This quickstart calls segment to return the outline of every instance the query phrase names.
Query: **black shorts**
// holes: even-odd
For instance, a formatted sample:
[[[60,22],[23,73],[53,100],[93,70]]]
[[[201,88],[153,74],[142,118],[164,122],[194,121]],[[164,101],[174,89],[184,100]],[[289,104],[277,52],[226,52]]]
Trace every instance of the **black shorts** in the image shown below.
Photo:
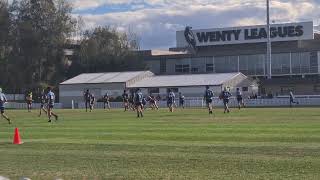
[[[206,102],[206,104],[209,104],[213,102],[212,99],[207,99]]]
[[[238,96],[237,99],[238,102],[242,102],[243,98],[240,96]]]
[[[143,106],[143,103],[141,102],[137,102],[134,104],[138,107],[139,106]]]
[[[229,103],[229,99],[225,99],[223,100],[224,104],[228,104]]]
[[[0,107],[0,111],[2,115],[3,114],[5,110],[5,108],[4,107]]]
[[[171,106],[175,103],[174,102],[169,100],[168,102],[167,100],[167,105],[170,106]]]
[[[49,103],[48,108],[53,109],[54,105],[50,104]]]
[[[180,100],[180,104],[184,104],[185,101],[184,100]]]
[[[32,104],[32,100],[27,100],[27,104],[30,105]]]

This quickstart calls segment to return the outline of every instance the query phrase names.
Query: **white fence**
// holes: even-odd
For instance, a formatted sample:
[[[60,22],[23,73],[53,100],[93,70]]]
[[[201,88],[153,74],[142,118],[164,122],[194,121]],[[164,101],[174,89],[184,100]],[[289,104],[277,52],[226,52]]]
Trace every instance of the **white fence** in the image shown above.
[[[23,94],[6,94],[6,96],[7,100],[12,101],[21,101],[25,100],[25,95]]]
[[[272,99],[244,99],[244,104],[245,102],[246,107],[286,107],[290,106],[289,98],[276,98]],[[299,102],[299,105],[293,105],[297,107],[302,106],[300,107],[307,106],[320,106],[320,98],[296,98],[295,101]],[[206,103],[201,99],[203,98],[197,98],[193,99],[186,99],[185,102],[185,107],[195,108],[204,107],[206,106]],[[123,107],[123,103],[121,102],[111,102],[110,104],[111,108],[121,108]],[[223,103],[222,100],[216,99],[214,99],[213,103],[215,107],[223,107]],[[237,100],[235,99],[230,99],[229,106],[232,107],[237,107]],[[165,101],[159,101],[157,103],[159,107],[167,107],[167,102]],[[103,103],[96,103],[94,107],[98,109],[103,108]],[[74,108],[85,108],[85,104],[84,103],[80,103]],[[179,106],[179,101],[176,101],[176,105]]]
[[[246,107],[287,107],[290,105],[289,100],[289,98],[276,98],[272,99],[246,99],[244,100]],[[295,105],[296,107],[311,106],[320,106],[320,98],[296,98],[295,101],[299,102],[299,105]],[[206,105],[202,98],[193,98],[191,99],[186,99],[185,102],[185,107],[190,108],[196,108],[205,107]],[[28,106],[24,103],[18,103],[8,102],[10,103],[6,103],[6,108],[13,109],[26,109],[27,107]],[[111,102],[110,104],[111,108],[123,108],[123,103],[121,102]],[[223,103],[222,101],[218,99],[214,99],[213,103],[215,107],[223,107]],[[86,103],[83,102],[79,103],[75,103],[74,106],[75,109],[81,109],[85,108],[85,104]],[[237,103],[236,99],[230,99],[229,107],[236,107]],[[159,107],[167,107],[167,105],[166,101],[161,101],[157,102]],[[95,104],[95,108],[98,109],[102,109],[104,104],[100,102]],[[55,106],[56,109],[60,109],[63,108],[63,104],[59,103],[56,103]],[[33,107],[34,108],[39,108],[41,104],[35,103],[34,102]],[[176,101],[176,105],[179,106],[179,101]]]
[[[5,107],[8,109],[27,109],[27,104],[25,103],[21,103],[9,102],[5,104]],[[54,108],[57,109],[62,109],[63,105],[60,103],[55,103],[55,104]],[[40,107],[41,104],[39,103],[33,103],[32,106],[33,109],[41,108]]]

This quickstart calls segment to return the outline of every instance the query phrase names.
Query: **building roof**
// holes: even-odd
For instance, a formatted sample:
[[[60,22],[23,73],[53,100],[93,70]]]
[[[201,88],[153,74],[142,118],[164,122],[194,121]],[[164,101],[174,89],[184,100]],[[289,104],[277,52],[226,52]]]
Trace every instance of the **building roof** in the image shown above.
[[[143,88],[162,87],[178,87],[199,86],[207,86],[205,85],[216,86],[221,85],[239,75],[244,76],[242,73],[221,73],[219,74],[201,74],[179,75],[167,75],[155,76],[147,77],[128,86],[130,88]]]
[[[156,56],[171,55],[177,55],[184,54],[188,54],[188,52],[186,51],[176,51],[160,50],[152,50],[151,53],[152,56]]]
[[[76,84],[90,84],[109,83],[124,83],[140,75],[142,75],[146,73],[152,73],[149,71],[133,71],[131,72],[119,72],[99,73],[87,73],[81,74],[75,77],[60,83],[61,85]]]

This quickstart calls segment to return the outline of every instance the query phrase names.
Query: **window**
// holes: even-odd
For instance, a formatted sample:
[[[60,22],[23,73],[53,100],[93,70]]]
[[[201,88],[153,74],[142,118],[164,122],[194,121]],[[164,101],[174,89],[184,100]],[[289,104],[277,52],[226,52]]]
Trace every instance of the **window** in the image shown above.
[[[199,68],[193,67],[191,69],[192,74],[193,73],[199,72]]]
[[[292,86],[282,86],[281,89],[281,95],[287,95],[291,92],[290,91],[294,92],[294,87]]]
[[[245,92],[249,91],[248,90],[248,87],[242,87],[242,91]]]
[[[179,91],[179,89],[177,88],[168,88],[167,91],[168,93],[171,89],[173,91],[171,92],[178,93]]]
[[[272,74],[289,74],[290,72],[290,54],[288,53],[282,53],[280,54],[272,54]]]
[[[302,52],[298,53],[292,53],[292,73],[294,74],[298,74],[309,73],[310,71],[310,60],[312,60],[310,52]],[[315,64],[313,61],[312,64]]]
[[[225,73],[234,72],[238,72],[238,57],[236,56],[223,56],[221,57],[217,57],[214,59],[215,63],[215,69],[217,73]]]
[[[160,60],[160,73],[166,73],[166,61],[167,60],[164,59]]]
[[[180,73],[188,73],[189,71],[190,66],[187,64],[183,65],[175,65],[175,72]]]
[[[259,54],[255,55],[243,55],[239,56],[239,71],[246,75],[263,75],[264,73],[265,63],[265,59],[266,59],[264,54]]]
[[[320,92],[320,84],[316,85],[314,85],[314,92]]]
[[[206,64],[206,72],[214,72],[214,65],[212,64]]]
[[[150,88],[149,91],[150,94],[158,94],[159,92],[159,88]]]

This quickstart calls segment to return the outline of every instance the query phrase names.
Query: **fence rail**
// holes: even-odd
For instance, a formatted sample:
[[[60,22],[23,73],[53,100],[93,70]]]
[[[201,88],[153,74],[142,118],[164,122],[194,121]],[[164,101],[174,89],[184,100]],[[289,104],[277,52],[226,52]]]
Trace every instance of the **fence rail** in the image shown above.
[[[289,98],[275,98],[273,99],[245,99],[244,101],[247,107],[287,107],[290,105]],[[294,105],[298,107],[301,106],[320,106],[320,97],[314,97],[312,98],[296,98],[295,100],[299,102],[299,105]],[[186,99],[185,102],[185,107],[190,108],[196,108],[205,107],[206,105],[202,98],[195,98],[193,99]],[[24,103],[18,103],[10,102],[5,104],[6,108],[13,109],[26,109],[27,105]],[[123,103],[121,102],[111,102],[110,104],[111,108],[121,108],[123,107]],[[223,103],[222,101],[218,99],[213,99],[213,103],[215,107],[223,107]],[[81,109],[85,108],[85,103],[81,102],[82,103],[74,103],[74,108],[77,109]],[[229,102],[230,107],[236,107],[237,103],[236,99],[230,99],[230,104]],[[156,103],[158,103],[159,107],[167,107],[167,105],[166,101],[160,101]],[[99,103],[95,103],[95,108],[98,109],[102,109],[103,107],[103,103],[97,102]],[[59,103],[56,103],[55,106],[56,109],[61,109],[63,108],[63,104]],[[41,104],[37,103],[33,103],[33,108],[39,108]],[[175,105],[179,106],[179,102],[177,100]]]

